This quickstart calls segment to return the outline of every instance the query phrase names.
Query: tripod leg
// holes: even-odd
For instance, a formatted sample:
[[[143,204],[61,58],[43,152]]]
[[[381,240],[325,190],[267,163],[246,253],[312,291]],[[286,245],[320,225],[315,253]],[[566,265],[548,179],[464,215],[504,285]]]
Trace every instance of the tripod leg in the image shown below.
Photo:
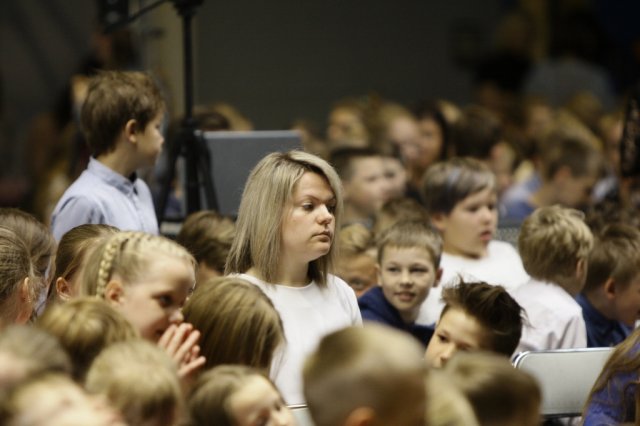
[[[161,186],[161,190],[157,204],[156,214],[159,226],[163,222],[170,192],[176,173],[176,163],[182,149],[184,136],[184,132],[180,131],[172,143],[169,148],[168,169]]]

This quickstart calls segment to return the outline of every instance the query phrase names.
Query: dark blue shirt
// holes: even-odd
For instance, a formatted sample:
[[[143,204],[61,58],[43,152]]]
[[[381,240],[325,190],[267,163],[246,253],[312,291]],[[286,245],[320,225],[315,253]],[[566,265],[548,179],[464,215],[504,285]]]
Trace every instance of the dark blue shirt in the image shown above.
[[[434,327],[421,325],[415,323],[411,324],[406,324],[403,320],[398,310],[385,298],[381,287],[373,287],[360,297],[358,301],[363,321],[375,321],[409,333],[419,340],[426,347],[434,332]]]
[[[576,297],[576,301],[581,305],[582,309],[583,317],[585,321],[587,330],[587,347],[609,347],[617,345],[625,339],[634,329],[618,321],[608,319],[594,307],[582,293]]]

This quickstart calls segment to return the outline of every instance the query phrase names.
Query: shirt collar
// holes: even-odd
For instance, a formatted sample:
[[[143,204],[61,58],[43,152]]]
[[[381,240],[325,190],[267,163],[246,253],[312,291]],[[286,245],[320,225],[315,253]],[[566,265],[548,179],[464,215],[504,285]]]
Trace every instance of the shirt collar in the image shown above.
[[[129,178],[122,175],[116,172],[91,156],[87,169],[104,181],[116,188],[123,193],[127,195],[135,192],[135,187],[134,185],[137,178],[135,173]]]

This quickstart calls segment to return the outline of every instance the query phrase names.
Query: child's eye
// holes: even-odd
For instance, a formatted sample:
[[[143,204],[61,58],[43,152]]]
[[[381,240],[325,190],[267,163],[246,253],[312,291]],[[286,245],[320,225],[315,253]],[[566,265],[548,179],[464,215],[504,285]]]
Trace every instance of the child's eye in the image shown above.
[[[157,297],[157,299],[159,303],[162,307],[168,307],[172,305],[173,303],[173,297],[169,295],[161,295]]]
[[[447,336],[440,334],[437,335],[437,336],[440,342],[445,343],[447,343],[449,340]]]
[[[424,274],[428,272],[428,269],[420,267],[415,267],[417,268],[411,268],[410,271],[411,273],[420,274]]]
[[[400,269],[397,267],[390,266],[392,267],[387,267],[386,270],[391,273],[394,273],[399,272]]]

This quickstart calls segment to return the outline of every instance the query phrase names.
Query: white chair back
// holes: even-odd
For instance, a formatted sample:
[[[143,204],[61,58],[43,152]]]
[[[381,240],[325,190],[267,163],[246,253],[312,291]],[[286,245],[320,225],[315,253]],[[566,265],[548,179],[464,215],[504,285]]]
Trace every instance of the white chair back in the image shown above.
[[[566,349],[530,352],[524,352],[517,355],[513,362],[514,366],[530,373],[538,380],[542,391],[542,413],[546,418],[579,416],[582,410],[591,389],[602,369],[611,352],[612,348],[587,348],[583,349]]]

